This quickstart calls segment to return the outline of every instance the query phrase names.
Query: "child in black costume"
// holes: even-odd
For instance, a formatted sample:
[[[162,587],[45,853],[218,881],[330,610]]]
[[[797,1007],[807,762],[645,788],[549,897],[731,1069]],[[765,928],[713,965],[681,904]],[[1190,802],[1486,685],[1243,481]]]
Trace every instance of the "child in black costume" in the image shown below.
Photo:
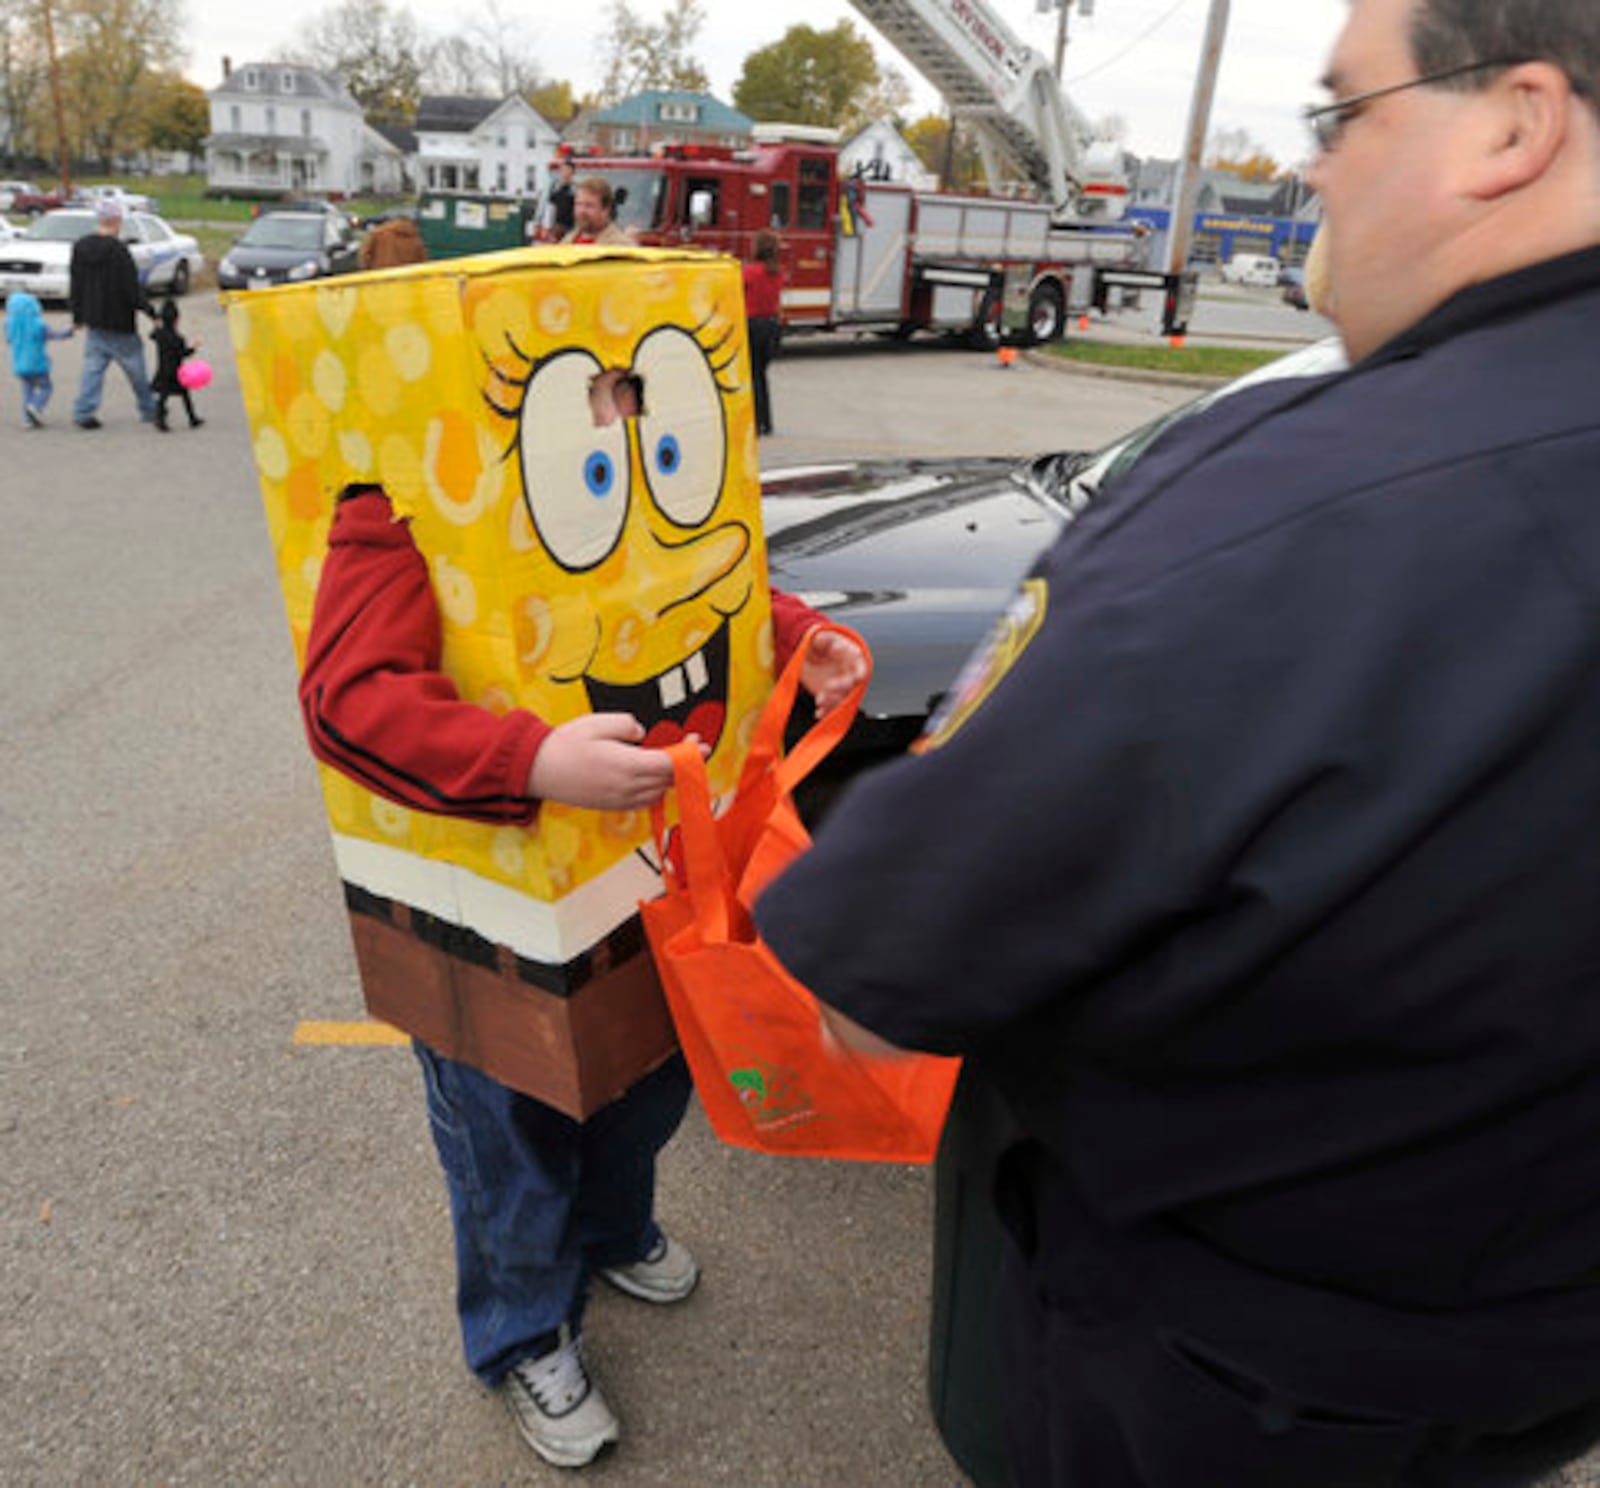
[[[178,331],[178,309],[174,299],[168,298],[161,306],[158,325],[151,335],[158,357],[156,373],[152,381],[152,389],[157,396],[156,427],[163,432],[168,431],[167,399],[175,395],[181,397],[191,427],[200,427],[204,421],[195,412],[190,392],[179,380],[178,371],[183,360],[192,355],[198,344],[187,343]]]

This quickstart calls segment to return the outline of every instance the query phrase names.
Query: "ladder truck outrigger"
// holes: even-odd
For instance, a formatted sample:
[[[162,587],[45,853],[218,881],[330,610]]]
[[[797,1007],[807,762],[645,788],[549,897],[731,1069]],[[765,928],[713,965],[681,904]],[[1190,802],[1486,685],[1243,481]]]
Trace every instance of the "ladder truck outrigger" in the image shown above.
[[[669,145],[648,156],[578,158],[579,172],[603,175],[619,190],[618,220],[642,245],[696,244],[749,259],[757,231],[772,228],[780,237],[785,283],[781,315],[787,330],[865,329],[907,336],[925,329],[961,334],[978,346],[995,346],[1007,335],[1036,343],[1063,335],[1071,315],[1106,306],[1114,290],[1158,289],[1163,294],[1163,327],[1181,331],[1193,302],[1193,275],[1168,276],[1144,269],[1142,234],[1122,223],[1128,188],[1117,146],[1092,140],[1089,124],[1065,98],[1047,61],[1016,38],[982,0],[851,0],[855,6],[947,99],[955,116],[972,129],[993,182],[1004,157],[1025,177],[1039,199],[920,190],[906,184],[842,176],[836,132],[789,125],[757,125],[751,148]]]

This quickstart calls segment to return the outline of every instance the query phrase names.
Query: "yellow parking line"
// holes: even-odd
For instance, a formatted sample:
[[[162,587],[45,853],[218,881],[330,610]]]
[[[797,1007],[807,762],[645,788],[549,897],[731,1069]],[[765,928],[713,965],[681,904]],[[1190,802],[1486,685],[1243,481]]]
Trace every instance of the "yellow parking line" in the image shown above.
[[[367,1020],[357,1022],[305,1021],[296,1026],[293,1041],[296,1046],[387,1047],[408,1045],[409,1036],[387,1024]]]

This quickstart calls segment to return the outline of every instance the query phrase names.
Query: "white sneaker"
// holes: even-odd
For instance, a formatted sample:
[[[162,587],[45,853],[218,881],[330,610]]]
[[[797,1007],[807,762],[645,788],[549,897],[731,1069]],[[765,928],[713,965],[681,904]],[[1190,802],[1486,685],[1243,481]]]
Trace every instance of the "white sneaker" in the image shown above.
[[[582,1356],[581,1341],[563,1324],[558,1346],[544,1355],[515,1364],[499,1386],[524,1440],[545,1461],[560,1467],[580,1467],[592,1462],[605,1446],[620,1440],[619,1422],[588,1375]]]
[[[599,1274],[614,1287],[638,1299],[659,1304],[670,1304],[686,1298],[698,1282],[699,1268],[692,1255],[686,1248],[663,1233],[651,1252],[639,1260],[628,1265],[601,1269]]]

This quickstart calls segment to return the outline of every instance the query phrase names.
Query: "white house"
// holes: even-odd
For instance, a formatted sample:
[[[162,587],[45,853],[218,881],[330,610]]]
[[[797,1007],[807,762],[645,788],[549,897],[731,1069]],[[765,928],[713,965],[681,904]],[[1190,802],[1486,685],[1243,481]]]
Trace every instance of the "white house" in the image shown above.
[[[417,146],[415,169],[420,188],[427,190],[459,190],[511,196],[533,195],[541,189],[562,138],[556,129],[522,97],[514,94],[498,102],[492,99],[456,96],[424,96],[419,102],[414,130]]]
[[[879,120],[867,126],[843,143],[840,152],[840,171],[843,176],[859,175],[870,181],[892,182],[926,190],[937,189],[938,177],[928,171],[915,151],[889,120]]]
[[[361,108],[336,75],[292,64],[257,62],[231,68],[225,62],[223,82],[209,93],[211,131],[205,145],[207,188],[215,192],[313,194],[335,197],[399,194],[404,188],[403,153],[366,124]]]

